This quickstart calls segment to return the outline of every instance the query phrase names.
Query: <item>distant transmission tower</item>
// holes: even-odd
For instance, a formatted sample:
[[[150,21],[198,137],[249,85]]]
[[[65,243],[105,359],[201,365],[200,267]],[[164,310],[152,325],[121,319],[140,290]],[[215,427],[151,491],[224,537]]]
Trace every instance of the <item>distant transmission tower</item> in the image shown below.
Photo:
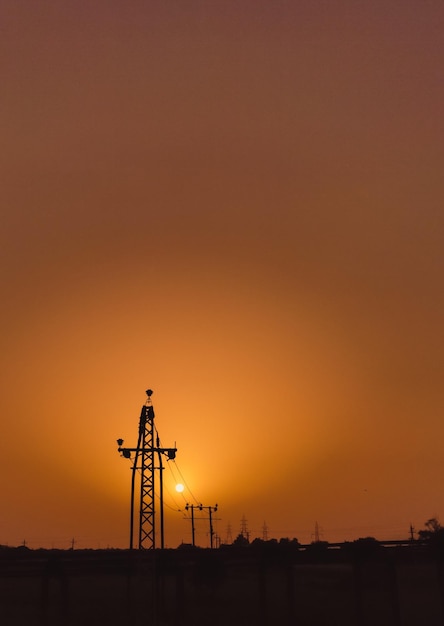
[[[243,537],[249,541],[249,534],[250,534],[247,527],[247,520],[245,516],[246,515],[243,515],[241,521],[241,526],[240,533],[242,536]]]
[[[262,537],[263,541],[268,541],[268,527],[265,521],[264,522],[262,529]]]
[[[175,459],[177,448],[160,448],[159,436],[156,437],[156,446],[154,442],[154,435],[155,431],[154,420],[155,415],[151,399],[152,390],[146,390],[147,400],[141,410],[137,446],[133,448],[123,447],[124,439],[117,439],[118,450],[124,458],[131,459],[131,453],[134,452],[134,461],[132,469],[130,517],[130,549],[133,549],[135,484],[136,472],[140,469],[140,499],[138,533],[138,549],[155,549],[155,543],[155,469],[159,470],[160,522],[161,548],[164,548],[163,486],[163,472],[162,455],[166,455],[169,460]],[[159,466],[155,467],[155,454],[158,455]]]
[[[232,539],[232,528],[230,522],[227,526],[226,533],[226,543],[228,544],[232,544],[233,540]]]
[[[321,533],[320,528],[317,521],[315,522],[314,541],[316,543],[320,542]]]

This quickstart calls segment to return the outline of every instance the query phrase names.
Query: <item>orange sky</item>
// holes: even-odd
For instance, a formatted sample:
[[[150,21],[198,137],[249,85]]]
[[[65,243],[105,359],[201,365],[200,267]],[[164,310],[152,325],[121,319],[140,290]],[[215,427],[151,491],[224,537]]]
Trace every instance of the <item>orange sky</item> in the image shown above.
[[[177,464],[192,492],[173,496],[173,475],[166,471],[166,543],[173,547],[191,538],[191,526],[175,508],[194,498],[206,505],[219,504],[217,532],[225,540],[228,523],[236,537],[244,514],[252,537],[261,536],[264,521],[271,537],[290,536],[309,543],[317,521],[325,540],[338,541],[371,535],[382,539],[407,537],[410,523],[419,529],[429,517],[444,515],[441,484],[444,392],[443,194],[444,8],[440,1],[331,2],[239,1],[50,2],[4,0],[1,4],[1,203],[2,443],[0,544],[67,547],[74,536],[78,547],[127,546],[130,467],[116,452],[116,437],[134,446],[145,389],[152,387],[157,426],[164,445],[178,447]],[[208,545],[207,526],[198,525],[198,544]]]

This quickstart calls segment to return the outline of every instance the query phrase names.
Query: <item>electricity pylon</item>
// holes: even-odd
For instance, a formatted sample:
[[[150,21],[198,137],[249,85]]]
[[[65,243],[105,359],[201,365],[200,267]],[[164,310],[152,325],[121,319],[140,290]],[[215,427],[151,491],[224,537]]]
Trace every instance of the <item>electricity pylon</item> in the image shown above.
[[[249,542],[250,533],[247,528],[247,520],[244,513],[241,520],[241,524],[240,535],[245,538]]]
[[[130,549],[134,548],[134,508],[136,473],[140,469],[140,499],[138,533],[138,546],[139,550],[155,549],[156,544],[155,528],[156,524],[155,497],[155,470],[159,469],[160,503],[160,525],[161,547],[164,548],[163,484],[163,472],[162,455],[167,456],[168,460],[173,460],[176,455],[177,449],[160,447],[159,436],[156,437],[156,445],[154,445],[154,410],[151,399],[153,391],[148,388],[146,404],[142,406],[139,423],[139,429],[137,446],[133,448],[123,447],[124,439],[117,439],[118,450],[124,458],[131,459],[131,453],[134,453],[134,462],[132,468],[130,514]],[[159,466],[155,468],[155,458],[156,452],[158,456]]]

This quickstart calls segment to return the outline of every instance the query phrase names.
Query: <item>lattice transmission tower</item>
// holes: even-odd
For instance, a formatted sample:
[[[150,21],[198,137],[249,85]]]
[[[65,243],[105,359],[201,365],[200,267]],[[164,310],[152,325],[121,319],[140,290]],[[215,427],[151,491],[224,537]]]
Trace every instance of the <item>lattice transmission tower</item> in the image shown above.
[[[244,513],[242,517],[241,522],[240,535],[246,539],[248,542],[250,538],[250,533],[247,526],[247,520]]]
[[[134,530],[135,522],[134,517],[136,481],[137,471],[140,471],[139,511],[138,522],[138,549],[155,549],[156,545],[155,477],[155,470],[159,470],[160,525],[161,548],[164,548],[163,483],[163,470],[162,455],[166,456],[168,460],[173,460],[176,455],[177,449],[160,447],[159,436],[155,434],[154,420],[155,416],[151,398],[154,391],[147,389],[147,402],[142,407],[140,416],[137,446],[133,448],[123,447],[124,439],[117,439],[119,453],[125,458],[133,460],[131,479],[130,526],[130,549],[134,548]],[[159,465],[155,466],[156,454]]]

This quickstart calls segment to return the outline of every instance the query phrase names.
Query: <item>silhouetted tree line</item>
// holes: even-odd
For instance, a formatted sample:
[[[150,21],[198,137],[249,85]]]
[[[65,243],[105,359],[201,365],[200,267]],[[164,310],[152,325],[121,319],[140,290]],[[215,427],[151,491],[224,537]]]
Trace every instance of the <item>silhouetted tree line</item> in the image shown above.
[[[295,538],[291,538],[272,539],[266,540],[257,538],[250,542],[249,538],[240,532],[231,545],[238,548],[247,547],[251,549],[268,547],[270,549],[289,549],[297,550],[301,548],[314,554],[318,554],[328,549],[332,545],[325,541],[314,541],[307,545],[303,545]],[[418,541],[434,546],[438,546],[444,549],[444,528],[436,517],[427,520],[424,524],[425,528],[418,531]],[[382,548],[381,542],[372,536],[357,538],[356,540],[340,544],[344,549],[357,555],[368,555],[376,553]],[[415,543],[413,537],[411,543]]]
[[[418,537],[419,539],[428,543],[433,546],[437,547],[442,550],[444,547],[444,529],[437,518],[433,517],[425,522],[425,528],[418,532]]]
[[[288,547],[300,547],[301,544],[299,542],[296,538],[290,539],[291,538],[272,539],[266,540],[259,538],[255,538],[251,543],[245,535],[239,534],[234,540],[232,545],[240,547],[252,546],[253,547],[262,546],[266,544],[269,545],[278,545]]]
[[[326,541],[314,541],[307,545],[301,544],[298,539],[285,537],[278,539],[273,538],[269,539],[256,538],[251,541],[241,532],[230,545],[222,543],[220,547],[224,549],[232,547],[238,548],[261,549],[265,548],[280,550],[297,550],[301,548],[318,553],[333,545]],[[416,533],[420,542],[444,548],[444,528],[437,517],[433,517],[424,522],[425,527]],[[382,544],[376,538],[369,536],[350,541],[346,541],[341,544],[332,544],[336,546],[340,545],[347,549],[352,549],[363,553],[371,552],[380,548]],[[32,549],[26,545],[12,546],[0,544],[0,552],[5,553],[56,552],[64,553],[64,549],[50,549],[40,548]],[[101,549],[86,548],[74,551],[78,553],[120,552],[122,549],[115,548]],[[183,543],[177,548],[182,549],[202,550],[202,548]],[[411,543],[415,543],[413,537]]]

